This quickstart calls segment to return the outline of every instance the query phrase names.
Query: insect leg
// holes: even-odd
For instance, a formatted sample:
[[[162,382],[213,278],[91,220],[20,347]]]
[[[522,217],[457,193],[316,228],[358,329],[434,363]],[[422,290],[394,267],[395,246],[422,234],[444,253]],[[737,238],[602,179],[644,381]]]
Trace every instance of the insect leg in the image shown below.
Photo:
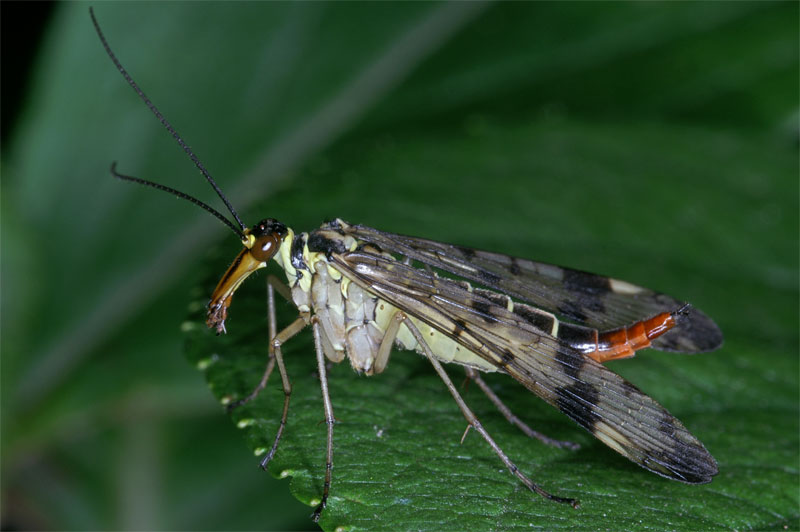
[[[292,298],[290,290],[288,286],[278,278],[274,275],[270,274],[267,279],[268,286],[272,287],[279,292],[280,295],[285,299],[290,302],[292,301]]]
[[[275,358],[272,350],[268,348],[268,361],[260,382],[247,396],[231,403],[227,407],[228,413],[254,399],[266,385],[275,365]],[[272,285],[268,283],[267,288],[268,312],[269,339],[270,345],[276,334],[275,303],[274,300],[274,291]]]
[[[307,313],[302,313],[297,319],[275,336],[270,345],[270,349],[273,353],[281,376],[284,394],[284,403],[280,423],[272,447],[260,464],[264,470],[273,457],[276,451],[287,421],[290,397],[291,393],[291,385],[285,367],[282,354],[281,345],[297,334],[307,325],[309,318]]]
[[[276,335],[275,299],[274,292],[276,290],[285,298],[291,301],[291,295],[286,286],[279,279],[272,275],[270,275],[267,280],[268,323],[269,329],[269,340],[271,344]],[[260,392],[266,385],[275,365],[275,356],[270,348],[267,363],[261,380],[257,386],[245,397],[231,403],[227,407],[227,411],[229,412],[247,403],[257,397]]]
[[[419,330],[402,312],[405,324],[413,335],[438,374],[445,384],[470,425],[483,437],[510,471],[527,487],[541,496],[552,501],[570,504],[574,508],[578,508],[579,502],[575,499],[560,497],[550,494],[523,474],[491,437],[465,402],[441,365],[434,357],[430,347]]]
[[[567,448],[572,450],[576,450],[580,448],[579,444],[573,442],[554,439],[532,429],[514,414],[500,399],[485,382],[476,370],[465,366],[467,378],[474,381],[495,406],[511,424],[516,426],[529,437],[537,439],[546,444],[559,448]]]
[[[316,318],[312,318],[312,326],[321,388],[325,413],[325,420],[327,427],[327,445],[326,468],[323,490],[323,494],[320,502],[313,512],[312,517],[314,523],[318,521],[322,512],[326,506],[330,488],[333,463],[333,429],[335,421],[329,394],[326,369],[326,361],[322,345],[321,331],[319,323]]]
[[[386,329],[373,365],[374,373],[379,374],[385,369],[396,337],[400,326],[404,319],[400,312],[395,312],[392,317]]]

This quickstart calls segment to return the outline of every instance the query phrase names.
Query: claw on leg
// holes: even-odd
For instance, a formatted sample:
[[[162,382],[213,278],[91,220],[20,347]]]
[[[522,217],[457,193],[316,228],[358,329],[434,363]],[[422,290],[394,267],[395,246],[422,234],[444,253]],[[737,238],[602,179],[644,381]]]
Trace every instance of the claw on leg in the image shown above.
[[[321,331],[319,323],[316,319],[312,318],[312,327],[316,351],[318,370],[325,414],[325,422],[327,426],[327,442],[326,469],[321,502],[316,508],[312,516],[314,523],[318,521],[322,512],[326,506],[329,494],[331,482],[333,465],[333,431],[335,420],[332,408],[328,387],[324,350],[322,344]]]

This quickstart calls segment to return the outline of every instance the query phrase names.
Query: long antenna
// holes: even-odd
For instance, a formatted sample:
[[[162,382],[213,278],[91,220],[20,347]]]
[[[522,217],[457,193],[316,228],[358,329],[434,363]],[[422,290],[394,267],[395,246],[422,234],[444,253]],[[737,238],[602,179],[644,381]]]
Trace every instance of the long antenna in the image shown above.
[[[89,12],[96,31],[107,54],[127,82],[161,123],[165,127],[203,175],[224,203],[242,230],[233,229],[242,237],[242,231],[246,230],[246,226],[241,220],[235,210],[204,166],[177,132],[126,71],[111,49],[97,21],[92,7],[90,7]],[[205,204],[186,194],[170,188],[142,179],[119,175],[113,172],[113,165],[112,172],[117,177],[141,183],[174,193],[183,199],[187,199],[199,205],[213,213],[219,218],[225,219],[222,215]],[[226,219],[227,225],[234,226]]]
[[[137,177],[121,174],[116,171],[116,161],[111,164],[111,174],[116,178],[155,188],[159,190],[167,192],[176,196],[181,199],[189,201],[211,213],[234,231],[240,239],[244,239],[244,233],[238,228],[228,219],[222,214],[207,204],[196,198],[171,187]]]

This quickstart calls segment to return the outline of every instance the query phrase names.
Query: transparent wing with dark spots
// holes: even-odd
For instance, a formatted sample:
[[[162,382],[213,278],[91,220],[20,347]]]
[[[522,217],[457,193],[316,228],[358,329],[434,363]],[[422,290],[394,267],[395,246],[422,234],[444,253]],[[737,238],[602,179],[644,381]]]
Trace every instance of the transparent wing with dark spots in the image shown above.
[[[371,243],[390,253],[397,253],[430,266],[464,278],[555,314],[567,320],[603,331],[631,324],[663,312],[674,312],[686,304],[669,296],[622,281],[577,270],[429,240],[383,232],[366,226],[351,225],[338,219],[334,224],[341,230],[362,241]],[[699,310],[692,308],[686,313],[681,314],[675,328],[653,341],[652,347],[663,350],[690,353],[710,351],[721,346],[723,339],[721,331],[711,319]]]
[[[619,376],[553,337],[483,294],[470,289],[464,284],[396,261],[384,255],[363,250],[331,256],[333,264],[352,280],[408,314],[425,322],[505,371],[537,395],[563,412],[611,448],[644,467],[662,476],[689,483],[706,483],[717,471],[716,462],[697,439],[674,417],[656,402]]]

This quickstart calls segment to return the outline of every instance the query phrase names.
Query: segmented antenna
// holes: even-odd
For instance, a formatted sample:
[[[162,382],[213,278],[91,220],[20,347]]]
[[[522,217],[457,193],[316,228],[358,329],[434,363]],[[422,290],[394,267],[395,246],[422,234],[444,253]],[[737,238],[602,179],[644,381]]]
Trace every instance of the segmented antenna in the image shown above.
[[[199,200],[177,190],[146,180],[116,173],[115,168],[116,162],[112,166],[112,173],[115,177],[149,186],[172,193],[180,198],[188,200],[205,209],[221,219],[242,238],[243,232],[247,227],[241,220],[235,210],[204,166],[177,132],[126,71],[111,49],[97,21],[92,6],[89,11],[94,26],[105,51],[127,82],[161,123],[170,133],[179,145],[194,163],[223,202],[238,224],[240,229],[236,228],[230,221],[217,211]]]
[[[112,163],[110,171],[113,176],[119,179],[155,188],[159,190],[167,192],[176,196],[181,199],[187,200],[204,209],[216,217],[229,227],[242,239],[244,239],[244,235],[242,231],[233,224],[232,222],[219,212],[207,204],[196,198],[173,188],[155,182],[132,176],[121,174],[116,171],[116,161]]]

